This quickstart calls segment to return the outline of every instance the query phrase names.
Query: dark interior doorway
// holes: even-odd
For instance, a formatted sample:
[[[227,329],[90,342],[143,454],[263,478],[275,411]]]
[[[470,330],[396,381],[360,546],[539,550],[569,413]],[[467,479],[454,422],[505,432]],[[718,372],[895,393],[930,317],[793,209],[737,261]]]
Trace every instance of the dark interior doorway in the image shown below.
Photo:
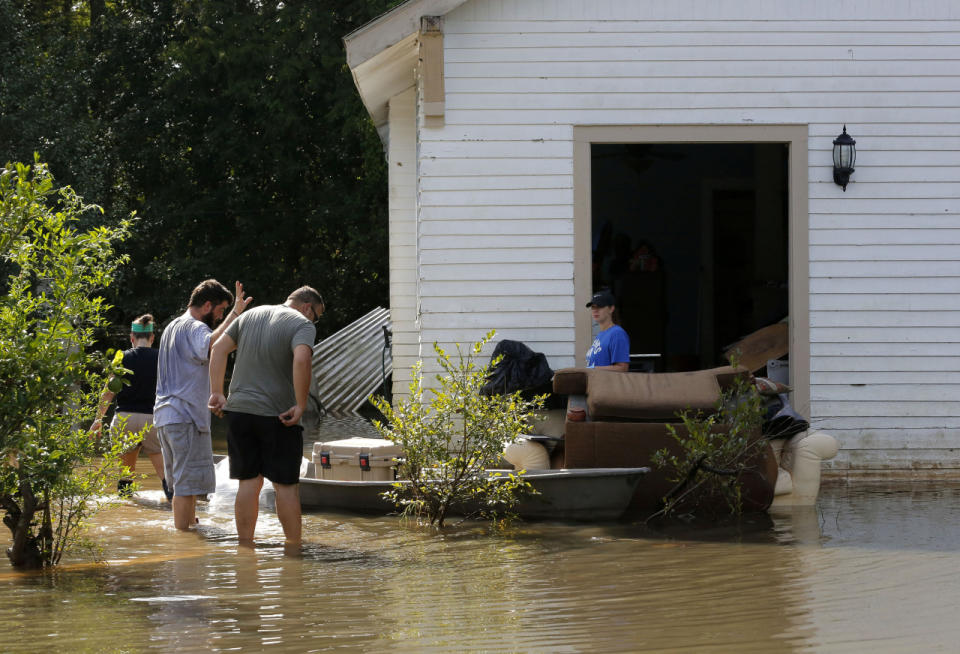
[[[596,144],[592,145],[592,289],[611,288],[616,298],[620,323],[631,337],[631,354],[652,355],[644,360],[657,371],[681,371],[723,364],[723,348],[755,330],[783,319],[788,313],[788,149],[786,144]]]

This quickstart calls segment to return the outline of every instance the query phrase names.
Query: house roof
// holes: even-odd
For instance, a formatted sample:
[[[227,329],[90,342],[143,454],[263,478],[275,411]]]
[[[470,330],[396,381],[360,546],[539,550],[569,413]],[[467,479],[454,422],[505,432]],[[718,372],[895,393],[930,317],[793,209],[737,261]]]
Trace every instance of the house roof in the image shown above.
[[[468,0],[408,0],[344,37],[348,64],[362,100],[384,141],[387,135],[388,109],[387,104],[390,98],[415,84],[414,74],[418,57],[418,37],[421,16],[442,16],[463,4]]]

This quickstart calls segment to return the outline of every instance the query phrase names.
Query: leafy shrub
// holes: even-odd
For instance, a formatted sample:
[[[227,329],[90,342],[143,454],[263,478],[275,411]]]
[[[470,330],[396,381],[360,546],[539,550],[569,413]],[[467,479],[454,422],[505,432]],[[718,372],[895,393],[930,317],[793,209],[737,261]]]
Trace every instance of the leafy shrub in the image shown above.
[[[721,393],[715,413],[707,415],[686,411],[679,413],[685,433],[681,433],[672,424],[667,427],[679,450],[674,454],[664,448],[655,453],[652,460],[655,465],[668,471],[668,480],[676,484],[663,499],[662,510],[650,517],[684,513],[689,514],[708,511],[740,514],[743,510],[745,476],[757,473],[756,463],[768,441],[759,437],[764,412],[762,399],[747,373],[737,376],[732,384]]]
[[[399,445],[405,455],[398,465],[398,483],[386,494],[404,513],[441,528],[451,509],[476,517],[494,517],[508,513],[522,494],[533,490],[519,474],[509,473],[488,475],[486,471],[497,466],[505,445],[528,430],[529,421],[536,418],[535,412],[542,408],[545,397],[538,397],[531,401],[524,400],[520,393],[486,396],[480,393],[498,359],[482,367],[473,361],[495,334],[492,330],[465,355],[458,344],[455,360],[437,344],[433,346],[443,372],[437,376],[439,389],[423,389],[422,363],[414,365],[409,397],[399,400],[392,407],[382,396],[372,399],[387,421],[374,423],[381,435]]]
[[[94,339],[94,330],[104,326],[107,307],[95,293],[109,285],[124,257],[115,253],[113,244],[127,238],[130,223],[81,231],[74,227],[80,215],[96,207],[84,204],[69,187],[55,191],[49,170],[35,158],[35,165],[7,164],[0,172],[0,285],[5,293],[0,301],[0,505],[13,542],[7,553],[13,566],[40,567],[55,565],[81,530],[84,518],[98,507],[96,499],[117,476],[120,452],[130,444],[116,440],[102,458],[96,458],[96,443],[84,427],[91,422],[106,377],[122,371],[122,365],[103,353],[88,351]]]

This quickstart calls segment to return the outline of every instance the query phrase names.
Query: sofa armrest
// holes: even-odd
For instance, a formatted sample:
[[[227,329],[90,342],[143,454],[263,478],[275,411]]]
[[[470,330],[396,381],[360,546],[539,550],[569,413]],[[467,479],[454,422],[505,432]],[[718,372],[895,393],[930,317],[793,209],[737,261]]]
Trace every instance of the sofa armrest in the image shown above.
[[[555,372],[552,382],[553,392],[560,395],[585,395],[587,392],[587,369],[579,368],[565,368]]]
[[[780,467],[789,472],[792,480],[792,492],[784,497],[779,495],[774,504],[814,504],[819,492],[822,461],[831,459],[837,454],[839,447],[835,437],[820,431],[808,431],[794,436],[784,446],[781,454]]]
[[[820,461],[831,459],[835,457],[839,449],[838,443],[834,437],[821,431],[806,431],[794,436],[787,441],[782,450],[780,466],[788,470],[792,470],[798,465],[802,466],[804,461],[816,461],[819,465]]]

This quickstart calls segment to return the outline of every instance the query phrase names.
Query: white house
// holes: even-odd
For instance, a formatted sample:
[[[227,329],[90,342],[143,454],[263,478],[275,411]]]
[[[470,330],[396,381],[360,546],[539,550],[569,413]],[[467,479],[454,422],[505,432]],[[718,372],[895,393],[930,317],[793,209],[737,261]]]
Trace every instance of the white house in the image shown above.
[[[490,329],[547,354],[554,369],[582,363],[592,330],[585,304],[599,285],[614,284],[637,351],[658,354],[661,370],[714,364],[723,344],[788,315],[794,406],[842,444],[832,472],[851,476],[926,476],[960,473],[960,4],[955,0],[833,0],[829,3],[753,0],[410,0],[346,37],[347,58],[360,94],[383,139],[389,164],[391,309],[394,323],[394,390],[402,393],[412,361],[430,356],[433,343],[470,343]],[[856,168],[845,190],[833,181],[832,143],[844,127],[857,142]]]

